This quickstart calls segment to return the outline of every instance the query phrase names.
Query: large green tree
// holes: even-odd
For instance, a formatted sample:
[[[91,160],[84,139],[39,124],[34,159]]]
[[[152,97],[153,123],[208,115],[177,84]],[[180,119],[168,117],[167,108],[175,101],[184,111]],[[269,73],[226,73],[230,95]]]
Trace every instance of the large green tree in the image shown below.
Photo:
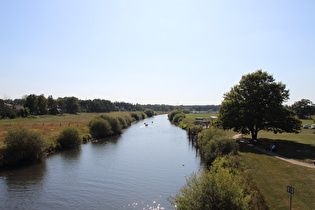
[[[79,112],[80,107],[78,98],[74,97],[67,97],[65,100],[66,105],[66,109],[68,113],[73,114],[75,114]]]
[[[220,107],[219,113],[218,122],[224,129],[232,129],[237,132],[248,133],[250,132],[253,140],[257,139],[258,133],[261,130],[273,131],[275,133],[280,133],[285,132],[296,133],[300,131],[301,123],[295,116],[294,112],[284,107],[283,103],[289,99],[289,90],[286,90],[286,86],[280,82],[275,82],[273,76],[261,70],[243,76],[238,84],[231,88],[230,92],[224,94],[224,99]]]

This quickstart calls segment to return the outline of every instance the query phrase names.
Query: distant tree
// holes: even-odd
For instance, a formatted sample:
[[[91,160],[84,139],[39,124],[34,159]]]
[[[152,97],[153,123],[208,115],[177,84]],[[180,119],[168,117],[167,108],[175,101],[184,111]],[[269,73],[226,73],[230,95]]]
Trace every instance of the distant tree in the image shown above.
[[[26,108],[21,108],[19,111],[19,116],[24,118],[29,116],[30,115],[30,111],[28,107],[24,107]]]
[[[309,117],[314,114],[315,114],[315,105],[308,99],[302,99],[302,100],[295,102],[291,107],[291,108],[297,115],[300,119],[304,119]]]
[[[80,100],[79,104],[80,102],[80,108],[82,112],[92,112],[91,109],[91,102],[92,104],[91,100]]]
[[[47,109],[48,105],[47,106],[47,101],[46,97],[42,94],[43,95],[38,96],[38,105],[39,113],[41,114],[45,114],[47,113]]]
[[[1,98],[0,100],[0,119],[5,118],[6,117],[5,110],[5,104],[3,100]]]
[[[63,98],[59,97],[57,100],[57,104],[58,108],[62,110],[62,112],[65,112],[66,110],[66,99],[68,98]]]
[[[149,117],[155,116],[154,115],[154,111],[150,109],[147,109],[143,112]]]
[[[50,112],[50,114],[54,115],[58,114],[58,112],[57,101],[53,99],[53,96],[51,95],[49,95],[47,99],[47,103],[48,109]]]
[[[80,109],[79,102],[78,98],[74,97],[67,97],[65,101],[66,105],[66,109],[68,113],[73,114],[75,114],[79,112],[79,107]]]
[[[27,96],[24,106],[24,107],[28,107],[30,110],[31,114],[37,114],[39,110],[38,103],[38,97],[34,94],[30,94],[32,95]]]
[[[224,95],[224,99],[220,108],[219,113],[218,122],[223,129],[232,129],[237,132],[247,133],[251,133],[252,139],[257,139],[258,133],[261,130],[273,131],[274,133],[291,132],[299,133],[301,126],[301,122],[295,118],[295,114],[281,104],[289,98],[289,90],[285,89],[285,85],[281,83],[276,83],[274,78],[266,72],[259,70],[256,72],[242,76],[239,84],[232,87],[230,91]]]

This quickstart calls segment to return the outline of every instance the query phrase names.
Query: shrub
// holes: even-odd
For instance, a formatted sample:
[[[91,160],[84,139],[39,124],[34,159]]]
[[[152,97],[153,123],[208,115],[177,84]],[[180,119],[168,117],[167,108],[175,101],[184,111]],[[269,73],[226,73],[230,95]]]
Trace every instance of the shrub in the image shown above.
[[[242,169],[236,168],[239,164],[235,161],[233,156],[229,157],[220,158],[213,163],[211,170],[205,170],[200,175],[192,174],[186,181],[186,185],[181,188],[178,194],[169,198],[173,205],[177,205],[178,209],[245,209],[258,209],[263,210],[268,208],[261,193],[252,181],[245,176]]]
[[[238,153],[239,149],[238,145],[235,140],[232,139],[226,136],[224,132],[222,130],[218,129],[210,128],[212,129],[207,129],[202,131],[200,135],[198,137],[197,146],[198,146],[200,150],[199,150],[202,158],[205,163],[210,164],[218,157],[221,157],[227,155],[234,155]]]
[[[117,118],[117,117],[106,115],[102,115],[99,117],[108,121],[111,127],[111,135],[118,135],[122,133],[122,126]]]
[[[70,149],[77,148],[81,145],[82,141],[82,139],[80,135],[80,131],[76,128],[72,127],[67,127],[69,128],[65,128],[60,134],[57,140],[58,144],[60,145],[61,149]]]
[[[140,112],[141,119],[143,119],[147,118],[147,116],[144,112]]]
[[[129,114],[127,115],[122,115],[122,116],[126,121],[129,127],[131,125],[134,120],[134,118],[132,118]]]
[[[133,112],[129,114],[131,115],[130,116],[135,120],[132,121],[138,121],[142,119],[145,119],[147,117],[144,112]]]
[[[201,125],[193,125],[189,126],[188,130],[190,133],[191,134],[196,134],[200,133],[203,129],[203,126]]]
[[[147,109],[143,112],[149,117],[155,116],[153,115],[155,114],[153,110],[149,109]]]
[[[140,117],[136,112],[132,112],[131,114],[130,112],[130,116],[133,118],[134,118],[135,121],[139,121],[141,119],[141,115]]]
[[[215,139],[208,142],[201,150],[202,157],[205,162],[209,164],[213,162],[216,158],[221,157],[227,155],[233,155],[237,154],[239,149],[237,144],[236,141],[227,137],[225,137],[223,138]]]
[[[172,120],[172,123],[176,124],[183,120],[185,118],[185,114],[183,113],[179,113],[175,115]]]
[[[168,118],[170,121],[171,122],[173,122],[173,119],[176,114],[179,114],[183,112],[179,109],[174,109],[173,111],[169,113]]]
[[[129,126],[126,119],[124,117],[120,116],[118,116],[117,119],[119,120],[120,124],[123,129],[127,128]]]
[[[92,139],[92,135],[90,134],[86,134],[82,136],[82,139],[84,143],[85,143],[91,140]]]
[[[223,130],[214,128],[210,128],[212,129],[208,129],[202,130],[202,131],[198,137],[197,147],[198,146],[200,148],[205,147],[208,142],[215,139],[221,138],[226,136],[226,135]]]
[[[4,141],[6,147],[3,152],[3,160],[5,164],[10,165],[14,165],[18,164],[22,162],[26,162],[39,159],[43,157],[45,153],[45,141],[41,133],[33,131],[27,129],[22,127],[9,131]]]
[[[95,138],[103,138],[111,135],[112,133],[111,127],[109,122],[107,120],[100,118],[94,118],[89,124],[90,134]]]

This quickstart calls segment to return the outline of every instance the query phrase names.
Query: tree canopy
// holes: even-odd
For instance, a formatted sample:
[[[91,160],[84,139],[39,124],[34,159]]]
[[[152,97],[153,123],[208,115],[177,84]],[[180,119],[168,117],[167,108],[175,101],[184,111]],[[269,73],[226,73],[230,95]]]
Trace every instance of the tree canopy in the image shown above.
[[[302,100],[295,102],[291,107],[292,110],[297,114],[299,118],[304,119],[309,117],[315,113],[315,105],[308,99],[302,99]]]
[[[286,86],[280,82],[275,82],[273,76],[261,70],[243,76],[238,84],[231,88],[230,92],[224,94],[224,99],[219,110],[218,124],[224,129],[232,129],[237,132],[241,132],[247,134],[251,133],[253,139],[257,139],[258,132],[261,130],[273,131],[274,133],[291,132],[299,133],[301,126],[301,122],[295,118],[294,112],[284,107],[283,103],[289,99],[289,90],[286,90]]]

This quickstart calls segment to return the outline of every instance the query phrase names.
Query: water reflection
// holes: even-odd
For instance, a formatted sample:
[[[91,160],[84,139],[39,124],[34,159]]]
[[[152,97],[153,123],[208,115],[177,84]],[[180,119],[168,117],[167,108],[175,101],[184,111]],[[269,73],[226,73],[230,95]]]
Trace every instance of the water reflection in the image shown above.
[[[31,165],[20,168],[14,170],[8,171],[6,173],[0,181],[1,190],[0,191],[0,209],[14,209],[22,206],[26,203],[32,202],[38,198],[43,189],[43,184],[46,174],[46,164],[44,160],[40,162],[34,163]]]

